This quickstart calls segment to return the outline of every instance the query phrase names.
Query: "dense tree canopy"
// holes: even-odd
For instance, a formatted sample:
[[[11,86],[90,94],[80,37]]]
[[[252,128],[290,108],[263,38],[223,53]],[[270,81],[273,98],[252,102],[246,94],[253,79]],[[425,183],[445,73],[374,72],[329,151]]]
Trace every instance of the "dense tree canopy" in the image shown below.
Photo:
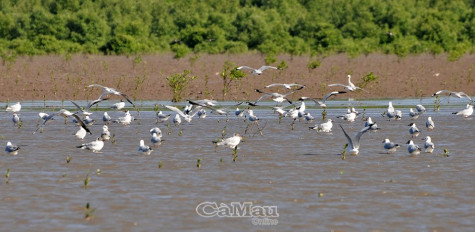
[[[437,53],[448,52],[450,57],[457,58],[465,53],[474,51],[475,37],[474,0],[400,0],[396,1],[366,0],[228,0],[172,0],[27,0],[2,0],[0,4],[0,49],[2,56],[20,54],[30,55],[43,54],[86,53],[120,54],[151,53],[173,51],[180,57],[190,52],[219,53],[238,53],[250,50],[257,50],[266,54],[289,53],[294,55],[345,52],[351,55],[357,55],[362,53],[381,52],[405,56],[412,53]]]

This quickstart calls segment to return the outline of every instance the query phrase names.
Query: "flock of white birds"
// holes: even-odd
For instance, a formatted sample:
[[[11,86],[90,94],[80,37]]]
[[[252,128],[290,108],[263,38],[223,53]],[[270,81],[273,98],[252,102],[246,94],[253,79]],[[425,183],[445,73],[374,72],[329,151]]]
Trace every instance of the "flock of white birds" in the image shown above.
[[[305,100],[312,100],[316,106],[326,109],[325,103],[330,97],[359,90],[369,92],[351,83],[351,75],[347,75],[348,84],[330,84],[329,87],[343,87],[344,90],[330,92],[320,99],[309,97],[300,97],[295,103],[287,97],[306,87],[296,83],[273,83],[263,88],[284,88],[288,92],[268,92],[256,89],[262,96],[255,101],[239,102],[234,105],[223,107],[218,106],[218,102],[213,100],[188,100],[189,104],[182,110],[174,106],[166,105],[167,109],[175,113],[175,116],[164,114],[161,110],[157,114],[157,122],[164,123],[172,117],[173,123],[177,125],[182,124],[182,119],[189,123],[195,117],[206,118],[206,108],[216,115],[227,115],[233,109],[236,117],[246,117],[249,121],[258,125],[258,119],[251,107],[259,106],[259,102],[269,98],[278,105],[272,108],[280,117],[291,117],[293,121],[300,120],[312,121],[315,119],[306,110]],[[80,127],[74,136],[82,141],[88,133],[92,134],[88,127],[95,121],[89,117],[92,113],[88,111],[92,106],[109,99],[113,94],[121,97],[120,102],[113,104],[110,109],[121,111],[127,106],[122,97],[135,108],[135,104],[123,93],[115,89],[92,83],[88,88],[98,87],[102,89],[102,93],[97,99],[90,102],[83,108],[73,101],[70,102],[79,109],[73,113],[65,109],[51,114],[40,112],[39,117],[43,121],[32,134],[42,129],[58,115],[66,118],[73,117],[73,121]],[[101,135],[96,140],[78,145],[77,148],[89,150],[96,153],[102,151],[105,142],[111,139],[108,126],[111,122],[129,126],[135,119],[128,110],[124,110],[124,116],[113,120],[107,112],[103,112],[102,120],[104,124]],[[371,117],[367,117],[365,125],[354,137],[350,136],[340,124],[340,127],[348,141],[346,148],[346,154],[356,155],[359,153],[361,135],[369,131],[379,130],[377,124],[372,121]],[[138,151],[149,156],[155,147],[162,142],[162,131],[157,127],[150,129],[151,139],[151,145],[146,145],[144,140],[139,141]],[[470,102],[466,108],[452,114],[469,117],[473,114],[473,103],[470,96],[462,92],[455,92],[447,90],[442,90],[433,94],[433,96],[445,94],[459,98],[467,98]],[[430,136],[426,136],[423,149],[410,140],[407,143],[407,152],[411,155],[418,155],[423,151],[427,153],[433,153],[435,146]],[[244,137],[237,133],[231,137],[216,141],[212,141],[218,146],[225,146],[235,150]],[[19,114],[21,107],[21,102],[6,107],[6,111],[12,113],[12,120],[15,125],[22,123]],[[323,133],[331,133],[333,125],[333,119],[328,119],[323,123],[308,128]],[[395,109],[390,101],[384,115],[390,119],[401,120],[402,112]],[[336,118],[349,122],[355,121],[359,114],[353,107],[349,107],[347,112]],[[386,138],[383,142],[383,147],[387,153],[394,153],[400,146]],[[263,66],[257,69],[242,65],[238,70],[245,69],[251,70],[254,75],[261,75],[266,69],[280,69],[272,66]],[[421,105],[417,105],[414,109],[410,109],[409,116],[415,120],[427,110]],[[21,147],[8,141],[4,152],[13,155],[17,155]],[[413,139],[421,133],[415,123],[410,123],[409,132]],[[434,130],[435,124],[431,117],[428,117],[425,125],[428,130]],[[247,105],[247,109],[240,109],[238,105]],[[288,105],[282,106],[285,101]]]

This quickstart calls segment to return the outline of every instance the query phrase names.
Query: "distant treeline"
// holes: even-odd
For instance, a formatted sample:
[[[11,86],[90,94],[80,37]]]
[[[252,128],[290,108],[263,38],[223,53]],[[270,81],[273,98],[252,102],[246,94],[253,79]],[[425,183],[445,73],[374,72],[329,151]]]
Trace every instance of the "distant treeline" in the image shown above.
[[[344,52],[352,56],[376,52],[405,56],[409,54],[430,53],[436,54],[447,52],[450,58],[455,59],[468,52],[474,53],[475,35],[475,0],[201,0],[21,0],[1,0],[0,5],[0,52],[3,58],[20,54],[25,55],[87,53],[96,54],[125,54],[173,52],[180,58],[190,52],[217,53],[240,53],[252,50],[256,50],[266,54],[288,53],[293,55],[312,54],[327,54]]]

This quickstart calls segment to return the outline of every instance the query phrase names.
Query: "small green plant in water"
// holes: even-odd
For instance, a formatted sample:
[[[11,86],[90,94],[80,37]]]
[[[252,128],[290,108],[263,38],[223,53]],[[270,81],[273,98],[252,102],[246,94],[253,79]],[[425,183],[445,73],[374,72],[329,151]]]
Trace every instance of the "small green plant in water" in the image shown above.
[[[201,166],[201,159],[197,159],[197,165],[196,163],[197,168],[200,168]]]
[[[10,169],[8,168],[5,176],[6,178],[6,184],[10,183],[9,182],[10,173]]]
[[[101,174],[101,169],[98,168],[96,171],[96,174],[99,175]]]
[[[229,60],[225,62],[222,72],[220,74],[223,80],[223,88],[222,92],[223,98],[224,99],[227,94],[228,90],[228,89],[233,81],[241,80],[242,78],[246,77],[247,74],[235,68],[235,63],[231,62]]]
[[[162,168],[162,161],[159,161],[158,168]]]
[[[444,152],[443,156],[445,157],[449,157],[449,149],[445,148],[444,147]]]
[[[85,219],[88,220],[93,218],[94,216],[93,214],[96,209],[94,208],[95,209],[91,209],[90,204],[88,201],[85,208]]]
[[[175,74],[170,76],[166,78],[168,82],[169,87],[171,87],[173,91],[173,96],[172,101],[174,102],[178,102],[182,100],[184,92],[185,92],[187,88],[190,81],[195,79],[198,77],[196,76],[188,76],[191,72],[188,70],[183,70],[185,71],[181,74]]]
[[[322,120],[325,120],[327,116],[327,113],[325,108],[322,112]]]
[[[66,158],[66,163],[69,164],[71,160],[71,156],[70,158],[69,154]]]
[[[342,153],[341,152],[342,158],[342,160],[345,160],[346,159],[345,155],[346,155],[347,150],[346,150],[348,146],[348,144],[347,142],[344,146],[344,149]]]
[[[88,171],[86,176],[84,180],[84,187],[86,190],[88,186],[90,181],[91,181],[91,178],[89,176],[89,171]]]
[[[440,96],[438,95],[436,95],[434,101],[434,111],[439,111],[440,109],[440,101],[441,103]]]

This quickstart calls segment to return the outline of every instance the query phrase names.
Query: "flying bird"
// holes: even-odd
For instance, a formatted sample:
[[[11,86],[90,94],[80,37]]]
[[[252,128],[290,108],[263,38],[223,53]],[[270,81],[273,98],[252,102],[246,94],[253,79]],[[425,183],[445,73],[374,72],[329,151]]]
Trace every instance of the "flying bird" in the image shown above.
[[[335,91],[328,93],[320,100],[319,100],[315,98],[307,97],[303,97],[299,98],[299,101],[307,100],[311,100],[315,102],[317,104],[322,108],[326,108],[327,107],[325,103],[327,99],[333,96],[335,96],[339,94],[343,94],[348,92],[345,91]]]
[[[470,96],[463,92],[457,92],[446,90],[441,90],[439,91],[438,91],[432,95],[433,97],[444,93],[448,93],[449,96],[454,96],[458,98],[462,98],[466,97],[467,98],[471,101],[472,101],[472,98]]]
[[[260,75],[262,74],[264,70],[269,69],[274,69],[278,70],[281,68],[270,66],[263,66],[258,69],[255,69],[248,66],[241,66],[236,68],[238,70],[244,69],[248,69],[252,71],[252,74],[256,75]]]
[[[367,132],[370,128],[370,126],[365,127],[358,132],[355,136],[354,139],[351,138],[340,124],[339,125],[344,133],[344,134],[348,141],[347,150],[348,154],[354,155],[358,155],[360,146],[360,139],[363,134]]]
[[[368,93],[369,93],[368,91],[361,88],[355,85],[351,82],[351,75],[347,75],[348,81],[348,85],[342,84],[336,83],[338,84],[331,84],[327,86],[341,86],[343,87],[347,90],[352,92],[358,90],[356,89],[360,89]]]
[[[272,100],[278,103],[282,103],[285,100],[292,104],[292,100],[291,102],[287,97],[287,96],[296,92],[304,88],[306,86],[302,86],[302,87],[296,89],[292,91],[288,92],[284,94],[278,93],[277,92],[271,93],[264,92],[258,89],[255,89],[256,92],[263,94],[260,98],[253,103],[254,105],[258,102],[264,99],[268,98],[272,98]]]
[[[287,89],[292,89],[292,87],[296,86],[298,88],[306,86],[304,85],[303,85],[295,83],[286,84],[284,83],[275,83],[268,85],[263,88],[269,88],[277,86],[281,86]]]
[[[86,87],[98,87],[102,88],[103,91],[99,98],[99,99],[103,99],[108,95],[113,94],[111,95],[116,95],[121,96],[126,99],[129,103],[133,105],[134,109],[135,108],[135,104],[128,98],[126,94],[120,92],[113,88],[107,87],[97,84],[93,84]]]

